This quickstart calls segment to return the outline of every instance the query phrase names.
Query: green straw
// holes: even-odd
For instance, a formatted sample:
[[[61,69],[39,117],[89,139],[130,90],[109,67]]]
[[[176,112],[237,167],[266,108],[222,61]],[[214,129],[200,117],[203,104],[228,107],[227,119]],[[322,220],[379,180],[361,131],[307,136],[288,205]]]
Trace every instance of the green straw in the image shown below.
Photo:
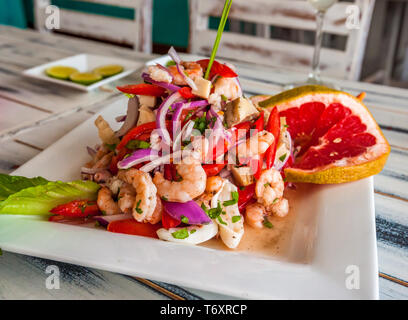
[[[232,3],[233,0],[226,0],[224,6],[220,22],[218,29],[217,34],[212,51],[205,75],[205,79],[208,79],[215,58],[221,38],[223,32],[226,24],[229,13]]]

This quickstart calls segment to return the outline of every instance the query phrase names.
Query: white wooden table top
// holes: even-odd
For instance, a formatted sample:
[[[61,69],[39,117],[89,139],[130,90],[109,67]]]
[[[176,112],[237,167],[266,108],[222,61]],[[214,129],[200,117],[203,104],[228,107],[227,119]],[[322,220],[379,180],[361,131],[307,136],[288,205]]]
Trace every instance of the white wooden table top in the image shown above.
[[[126,58],[140,62],[140,66],[156,56],[142,54],[104,44],[61,36],[42,34],[32,31],[0,26],[0,172],[7,174],[33,157],[107,104],[120,96],[114,88],[118,85],[137,81],[137,73],[88,93],[80,92],[75,90],[22,77],[20,71],[40,64],[83,52]],[[375,204],[379,265],[380,299],[408,299],[408,90],[356,82],[331,80],[353,95],[363,91],[367,92],[366,103],[379,124],[392,147],[390,156],[385,168],[375,179]],[[174,299],[227,298],[221,295],[144,280],[104,271],[5,252],[0,258],[0,299]],[[273,94],[281,91],[284,84],[302,81],[306,75],[257,65],[237,63],[241,84],[247,94]],[[61,268],[60,290],[50,290],[45,288],[45,267],[53,263]]]

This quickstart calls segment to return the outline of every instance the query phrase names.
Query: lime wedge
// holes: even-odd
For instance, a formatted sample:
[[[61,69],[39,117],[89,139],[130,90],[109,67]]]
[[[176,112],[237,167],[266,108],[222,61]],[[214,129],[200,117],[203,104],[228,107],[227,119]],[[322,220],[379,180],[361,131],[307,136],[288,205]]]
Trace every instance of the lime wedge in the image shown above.
[[[98,74],[86,72],[84,73],[77,72],[72,74],[71,74],[69,78],[73,82],[85,85],[89,85],[96,82],[101,80],[102,78],[102,76]]]
[[[106,65],[94,69],[93,72],[94,73],[101,75],[104,78],[112,76],[119,73],[123,71],[124,68],[122,66],[118,65]]]
[[[69,79],[70,75],[76,72],[78,72],[78,70],[74,68],[65,66],[53,66],[46,69],[45,72],[47,75],[54,78],[66,80]]]

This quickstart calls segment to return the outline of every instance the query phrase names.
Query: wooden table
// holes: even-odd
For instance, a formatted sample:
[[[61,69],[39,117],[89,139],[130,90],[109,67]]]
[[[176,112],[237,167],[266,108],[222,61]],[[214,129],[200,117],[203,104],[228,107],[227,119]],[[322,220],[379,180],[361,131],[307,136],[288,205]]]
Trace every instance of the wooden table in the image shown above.
[[[136,74],[89,93],[80,92],[57,85],[52,85],[22,77],[22,70],[53,60],[84,52],[127,58],[140,62],[140,66],[155,57],[103,44],[60,36],[39,34],[35,32],[0,26],[0,172],[8,173],[30,159],[120,95],[114,89],[115,85],[139,81]],[[375,197],[379,266],[380,298],[385,299],[408,299],[408,90],[356,82],[331,80],[353,95],[363,91],[367,92],[366,103],[383,130],[392,147],[391,153],[385,169],[375,179]],[[7,252],[0,257],[0,299],[170,299],[226,298],[219,295],[126,276]],[[281,91],[284,84],[303,80],[307,75],[255,65],[237,63],[241,82],[247,94],[272,94]],[[60,290],[47,290],[44,284],[47,276],[44,269],[51,264],[59,265],[61,273]]]

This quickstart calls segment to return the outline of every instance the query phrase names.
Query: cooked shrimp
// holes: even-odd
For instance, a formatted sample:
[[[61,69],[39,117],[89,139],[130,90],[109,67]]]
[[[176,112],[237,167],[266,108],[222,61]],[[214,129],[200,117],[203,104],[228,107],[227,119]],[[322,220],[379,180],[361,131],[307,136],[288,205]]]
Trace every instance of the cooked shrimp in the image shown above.
[[[221,177],[217,176],[212,176],[207,178],[206,187],[205,192],[210,194],[214,194],[216,193],[222,188],[224,180]]]
[[[195,80],[196,78],[203,77],[203,71],[201,67],[198,63],[194,62],[182,62],[181,67],[182,71],[186,73],[192,80]],[[171,66],[167,68],[173,76],[173,83],[177,85],[187,85],[187,84],[183,76],[178,71],[177,67],[175,66]]]
[[[92,167],[94,169],[107,168],[111,162],[112,158],[114,154],[113,152],[109,152],[103,156],[97,161],[96,162]]]
[[[262,228],[263,226],[264,217],[266,214],[265,207],[259,203],[255,203],[247,205],[245,213],[246,213],[245,220],[251,227],[256,228]]]
[[[112,176],[112,174],[107,170],[102,170],[104,171],[100,171],[94,174],[94,181],[98,183],[104,183],[108,181]]]
[[[289,204],[287,199],[281,198],[275,203],[271,205],[268,209],[275,215],[279,217],[284,217],[288,214],[289,210]]]
[[[260,177],[256,183],[255,191],[257,198],[258,202],[266,206],[270,206],[278,201],[278,199],[282,198],[284,189],[284,183],[281,175],[278,171],[273,168],[265,170],[261,173]]]
[[[162,217],[162,213],[163,207],[161,200],[159,197],[156,197],[156,206],[154,211],[148,223],[155,224],[161,221]]]
[[[172,82],[172,78],[169,73],[162,69],[157,66],[149,66],[148,69],[148,71],[150,78],[156,81],[168,83],[170,83]]]
[[[241,163],[245,163],[251,158],[260,154],[264,153],[273,142],[275,137],[269,132],[264,130],[253,135],[243,143],[239,144],[236,149],[237,150],[237,154],[239,158]]]
[[[132,213],[132,209],[135,201],[136,192],[134,188],[129,184],[128,183],[124,183],[120,189],[118,195],[118,205],[122,212],[127,213]]]
[[[229,100],[233,100],[237,98],[242,96],[242,91],[237,79],[235,78],[225,78],[221,77],[214,83],[214,89],[213,93],[209,96],[208,100],[210,104],[215,105],[221,105],[221,96],[223,96]]]
[[[135,190],[136,194],[132,210],[133,217],[140,222],[150,222],[152,218],[156,206],[157,200],[157,189],[148,173],[133,168],[125,171],[120,171],[120,176],[123,177],[125,182],[132,185]]]
[[[157,191],[160,197],[176,202],[187,202],[201,195],[205,191],[207,176],[199,161],[192,157],[187,157],[182,160],[181,163],[176,165],[176,169],[182,180],[178,182],[166,180],[161,172],[156,172],[153,181],[157,188]]]
[[[122,212],[121,211],[117,203],[113,200],[113,195],[109,188],[105,187],[103,187],[99,190],[97,200],[97,204],[99,208],[104,214],[109,215],[119,214]]]

